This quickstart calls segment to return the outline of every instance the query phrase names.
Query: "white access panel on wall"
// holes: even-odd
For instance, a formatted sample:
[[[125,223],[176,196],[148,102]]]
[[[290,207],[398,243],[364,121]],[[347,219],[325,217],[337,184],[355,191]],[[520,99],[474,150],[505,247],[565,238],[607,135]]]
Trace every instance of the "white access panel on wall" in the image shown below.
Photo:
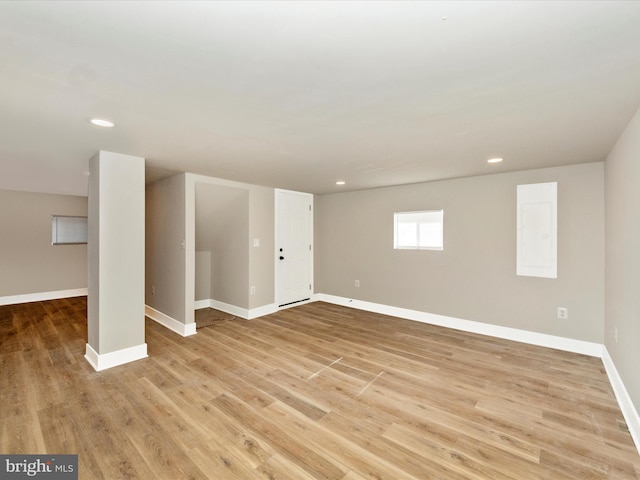
[[[517,185],[517,275],[550,278],[557,278],[557,182],[521,185]]]

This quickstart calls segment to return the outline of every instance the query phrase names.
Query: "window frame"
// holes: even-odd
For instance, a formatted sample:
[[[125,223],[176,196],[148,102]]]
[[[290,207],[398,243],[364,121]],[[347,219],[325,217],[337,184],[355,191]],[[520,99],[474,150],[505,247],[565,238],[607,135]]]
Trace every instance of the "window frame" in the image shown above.
[[[393,246],[394,250],[423,250],[444,251],[444,209],[433,209],[431,210],[410,211],[398,212],[394,212],[394,233]],[[409,215],[416,216],[422,215],[429,216],[439,216],[435,221],[418,220],[416,223],[417,227],[416,234],[416,245],[400,244],[399,224],[402,223],[403,215],[406,220]],[[420,245],[420,224],[432,224],[435,223],[440,225],[439,245],[434,244],[427,246]]]
[[[68,245],[88,244],[88,216],[55,215],[51,215],[51,246]]]

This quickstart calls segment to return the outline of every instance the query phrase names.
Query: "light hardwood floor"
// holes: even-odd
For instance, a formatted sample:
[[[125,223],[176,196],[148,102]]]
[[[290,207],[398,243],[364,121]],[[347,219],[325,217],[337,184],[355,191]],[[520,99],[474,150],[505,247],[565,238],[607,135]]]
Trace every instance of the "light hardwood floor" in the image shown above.
[[[470,334],[322,303],[303,305],[250,321],[234,319],[199,329],[197,335],[184,339],[148,319],[146,328],[149,358],[97,373],[83,358],[86,341],[86,298],[69,299],[0,307],[0,453],[78,453],[80,479],[288,479],[397,480],[408,479],[640,479],[640,460],[599,359]]]

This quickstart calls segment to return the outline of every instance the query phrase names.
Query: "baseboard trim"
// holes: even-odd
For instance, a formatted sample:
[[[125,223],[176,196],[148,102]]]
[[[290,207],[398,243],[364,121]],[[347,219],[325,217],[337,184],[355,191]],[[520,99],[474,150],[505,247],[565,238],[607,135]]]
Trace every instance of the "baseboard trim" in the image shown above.
[[[267,315],[272,314],[278,311],[278,306],[274,303],[251,309],[249,310],[249,314],[248,319],[253,319],[261,317]]]
[[[247,309],[212,299],[206,299],[204,300],[197,300],[195,303],[195,308],[196,310],[204,308],[213,308],[243,319],[253,319],[274,313],[279,310],[276,304],[269,304],[251,309]]]
[[[0,306],[7,305],[26,303],[59,299],[75,297],[88,295],[88,288],[81,288],[79,289],[74,289],[55,291],[16,295],[0,297]]]
[[[602,357],[602,345],[600,344],[533,332],[456,318],[414,310],[363,301],[325,294],[317,294],[313,297],[316,300],[402,318],[464,331],[551,348],[578,353],[599,358]]]
[[[148,357],[147,352],[147,343],[104,354],[99,354],[87,342],[86,348],[85,358],[92,367],[97,371],[101,371]]]
[[[210,307],[241,318],[245,319],[249,319],[249,310],[245,308],[240,307],[230,304],[212,299],[209,299]]]
[[[152,307],[145,305],[145,315],[160,324],[172,331],[184,337],[190,336],[196,334],[196,326],[195,322],[189,324],[185,324],[159,311]]]
[[[211,300],[210,299],[206,299],[204,300],[197,300],[194,302],[194,306],[195,310],[203,309],[206,308],[210,308],[211,304]]]
[[[640,417],[635,407],[608,351],[605,345],[603,347],[603,353],[602,357],[603,363],[615,395],[624,417],[628,428],[632,437],[639,454],[640,454]]]

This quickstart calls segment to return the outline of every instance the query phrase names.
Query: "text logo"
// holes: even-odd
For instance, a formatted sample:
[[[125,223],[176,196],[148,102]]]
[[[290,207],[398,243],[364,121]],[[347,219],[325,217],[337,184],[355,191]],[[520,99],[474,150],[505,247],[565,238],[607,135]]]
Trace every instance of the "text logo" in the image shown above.
[[[78,455],[17,455],[0,455],[0,480],[40,479],[41,480],[78,480]]]

